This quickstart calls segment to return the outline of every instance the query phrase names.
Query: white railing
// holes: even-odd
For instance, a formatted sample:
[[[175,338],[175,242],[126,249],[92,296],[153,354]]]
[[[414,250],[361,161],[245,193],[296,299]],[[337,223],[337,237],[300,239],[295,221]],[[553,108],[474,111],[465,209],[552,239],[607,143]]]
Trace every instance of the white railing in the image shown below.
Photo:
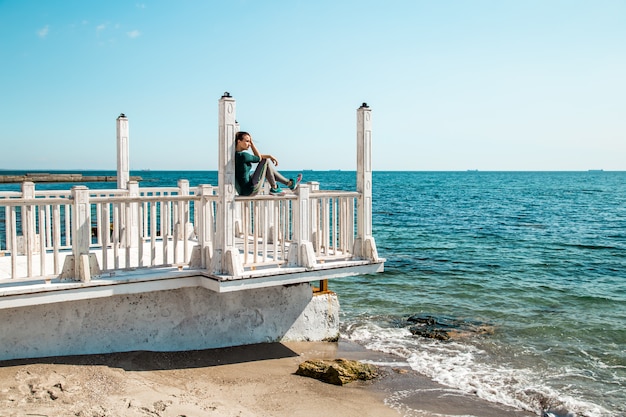
[[[140,188],[131,184],[128,190],[92,190],[34,191],[34,185],[25,187],[25,192],[0,192],[0,267],[0,279],[43,277],[47,279],[69,276],[64,265],[68,255],[79,256],[87,251],[96,257],[101,274],[115,275],[116,271],[142,268],[189,267],[194,248],[198,246],[200,258],[194,263],[197,268],[209,268],[217,230],[216,215],[218,200],[213,187],[207,185],[191,188],[183,180],[178,187]],[[235,197],[235,232],[243,270],[298,264],[298,257],[292,252],[302,240],[312,242],[316,262],[351,259],[356,231],[356,208],[360,194],[351,192],[309,190],[309,186],[304,184],[305,198],[298,193],[280,196]],[[79,236],[86,231],[79,218],[85,218],[88,225],[87,242],[81,253]],[[78,191],[87,194],[86,208],[80,208]]]
[[[0,280],[17,278],[56,277],[88,281],[94,273],[136,268],[185,267],[199,268],[228,279],[243,277],[243,272],[270,265],[314,269],[324,262],[349,259],[379,262],[372,230],[372,145],[371,111],[365,102],[357,110],[357,149],[356,192],[320,191],[317,183],[302,184],[296,193],[278,197],[271,196],[239,197],[235,195],[235,134],[238,130],[234,99],[227,92],[219,99],[218,134],[218,193],[208,184],[190,189],[188,181],[180,180],[177,187],[139,188],[137,181],[128,181],[128,119],[122,114],[117,118],[118,190],[90,190],[83,186],[61,191],[36,191],[33,182],[23,182],[21,192],[0,192]]]
[[[267,265],[281,265],[286,263],[288,258],[289,243],[292,241],[293,229],[292,197],[277,198],[272,196],[260,196],[252,198],[238,198],[237,212],[236,216],[238,223],[235,228],[237,236],[242,240],[240,251],[243,256],[243,264],[245,268],[255,269],[260,266]]]
[[[356,211],[359,194],[355,192],[317,192],[311,194],[312,198],[312,242],[318,261],[328,259],[342,257],[347,258],[351,257],[356,233]]]
[[[355,192],[327,191],[328,192],[312,191],[308,197],[308,213],[305,219],[296,216],[299,196],[291,195],[281,197],[265,196],[238,198],[238,218],[242,223],[236,227],[237,235],[242,238],[243,267],[255,269],[260,266],[283,265],[289,263],[289,251],[297,239],[294,232],[303,225],[294,224],[298,217],[309,231],[303,239],[312,241],[317,263],[353,257],[353,248],[356,231],[356,205],[359,194]]]
[[[91,252],[97,254],[103,271],[149,267],[159,267],[176,265],[181,266],[189,264],[190,246],[194,237],[193,227],[190,214],[193,210],[196,197],[191,195],[169,195],[167,196],[157,196],[93,198],[89,203],[95,208],[97,223],[95,230],[95,238],[90,245]]]
[[[41,198],[33,199],[11,198],[1,198],[0,203],[0,216],[4,218],[0,247],[3,257],[10,256],[10,271],[9,278],[18,277],[18,256],[25,257],[25,270],[24,277],[43,276],[49,274],[60,274],[59,253],[69,247],[71,228],[67,227],[69,222],[70,200],[66,198]],[[45,254],[51,250],[55,269],[50,271]],[[35,264],[39,264],[39,270],[35,269]]]
[[[145,189],[134,193],[130,190],[88,190],[88,217],[88,251],[96,254],[102,271],[113,271],[118,269],[186,265],[189,259],[191,240],[193,236],[194,200],[200,199],[187,189],[178,187]],[[24,192],[0,192],[0,253],[4,267],[0,272],[0,279],[11,278],[54,277],[62,275],[64,259],[74,252],[76,229],[75,221],[77,216],[73,191],[35,191],[33,183],[25,183]]]

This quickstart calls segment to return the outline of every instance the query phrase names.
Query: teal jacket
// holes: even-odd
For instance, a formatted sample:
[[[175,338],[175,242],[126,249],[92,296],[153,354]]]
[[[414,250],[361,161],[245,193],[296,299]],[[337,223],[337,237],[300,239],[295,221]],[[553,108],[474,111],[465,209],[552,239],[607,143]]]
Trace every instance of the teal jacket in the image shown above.
[[[252,194],[253,190],[253,186],[250,173],[252,164],[260,162],[260,157],[245,151],[240,152],[235,152],[235,184],[236,190],[239,195],[246,196]]]

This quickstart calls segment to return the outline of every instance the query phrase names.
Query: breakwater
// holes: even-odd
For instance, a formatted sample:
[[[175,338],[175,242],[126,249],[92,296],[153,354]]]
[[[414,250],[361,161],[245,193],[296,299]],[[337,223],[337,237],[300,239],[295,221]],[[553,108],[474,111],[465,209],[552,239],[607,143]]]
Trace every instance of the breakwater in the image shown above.
[[[27,181],[38,183],[61,183],[74,182],[78,183],[87,182],[117,182],[117,176],[104,176],[100,175],[90,176],[86,176],[79,173],[75,174],[59,173],[25,173],[27,174],[13,175],[0,175],[0,183],[21,183]],[[139,175],[129,178],[134,181],[141,181],[142,179]]]

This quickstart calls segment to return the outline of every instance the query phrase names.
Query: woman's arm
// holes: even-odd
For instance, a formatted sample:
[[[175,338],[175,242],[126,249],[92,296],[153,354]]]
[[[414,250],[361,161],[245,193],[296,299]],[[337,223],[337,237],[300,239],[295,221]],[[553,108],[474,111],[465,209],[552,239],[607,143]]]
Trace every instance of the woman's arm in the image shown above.
[[[250,146],[252,151],[254,155],[262,159],[268,159],[272,161],[275,166],[279,165],[277,159],[273,156],[269,154],[261,154],[256,147],[251,137],[250,139]]]

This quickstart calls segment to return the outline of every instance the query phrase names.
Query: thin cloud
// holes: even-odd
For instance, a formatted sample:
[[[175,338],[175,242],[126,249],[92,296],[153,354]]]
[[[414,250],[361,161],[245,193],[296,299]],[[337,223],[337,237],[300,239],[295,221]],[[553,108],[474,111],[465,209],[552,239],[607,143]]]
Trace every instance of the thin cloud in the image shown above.
[[[37,31],[37,35],[41,38],[46,38],[49,32],[49,25],[47,25]]]
[[[129,37],[134,39],[135,38],[139,37],[141,34],[139,30],[132,30],[134,31],[127,32],[127,34]]]
[[[99,32],[105,29],[107,25],[105,24],[101,24],[96,27],[96,31]]]
[[[140,9],[145,9],[146,7],[147,6],[143,3],[138,3],[137,2],[136,7]]]

